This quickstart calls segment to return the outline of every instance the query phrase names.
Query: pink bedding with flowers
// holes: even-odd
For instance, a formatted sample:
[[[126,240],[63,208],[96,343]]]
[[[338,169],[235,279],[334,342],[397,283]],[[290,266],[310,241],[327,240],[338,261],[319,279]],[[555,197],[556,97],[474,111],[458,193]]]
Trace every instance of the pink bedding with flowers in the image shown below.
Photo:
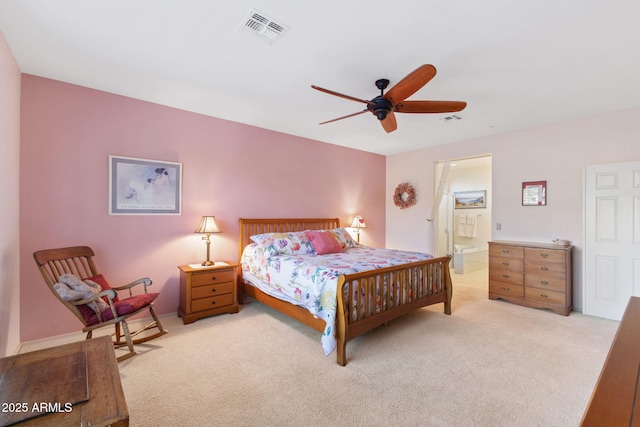
[[[336,296],[338,276],[348,274],[394,266],[432,258],[430,254],[367,247],[354,242],[344,229],[332,230],[342,250],[321,255],[316,254],[312,244],[303,232],[289,233],[269,233],[269,235],[251,236],[254,242],[244,249],[241,261],[243,276],[245,280],[268,294],[304,307],[313,315],[325,321],[326,325],[321,341],[325,355],[329,354],[336,348],[335,325],[337,300]]]

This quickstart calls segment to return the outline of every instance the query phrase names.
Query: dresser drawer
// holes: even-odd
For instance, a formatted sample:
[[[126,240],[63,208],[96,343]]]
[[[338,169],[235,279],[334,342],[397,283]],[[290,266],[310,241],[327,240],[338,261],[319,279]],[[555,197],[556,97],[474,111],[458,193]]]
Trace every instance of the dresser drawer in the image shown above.
[[[562,292],[566,292],[566,281],[564,278],[530,274],[525,276],[525,286],[529,286],[537,288],[544,290],[548,290]]]
[[[523,279],[524,275],[522,272],[517,272],[506,270],[490,270],[489,277],[490,281],[497,281],[509,283],[519,285],[523,285],[524,283]]]
[[[515,258],[490,257],[489,261],[490,269],[516,271],[521,272],[523,269],[523,260]]]
[[[234,284],[233,282],[224,282],[224,283],[202,286],[194,287],[192,290],[192,298],[195,299],[204,298],[223,294],[232,293]]]
[[[489,286],[489,292],[495,294],[499,294],[504,296],[508,296],[521,298],[524,297],[524,286],[515,284],[495,281],[490,281]]]
[[[496,257],[509,258],[523,258],[523,249],[522,247],[502,245],[496,244],[491,244],[489,247],[489,254],[490,258]]]
[[[229,269],[227,270],[205,271],[192,274],[191,283],[193,287],[215,284],[225,282],[230,282],[234,280],[235,273],[234,269]]]
[[[233,294],[225,294],[206,298],[194,299],[191,303],[192,307],[191,307],[194,312],[231,305],[234,301],[233,300]]]
[[[564,278],[566,275],[566,265],[563,263],[554,263],[546,261],[540,262],[525,261],[525,274],[543,275],[547,275],[551,276]]]
[[[565,263],[565,258],[566,252],[563,250],[558,250],[539,248],[524,248],[524,259],[527,261],[545,261],[548,263]]]
[[[560,292],[532,287],[525,286],[525,299],[528,300],[542,302],[555,305],[566,305],[566,296],[564,292]]]

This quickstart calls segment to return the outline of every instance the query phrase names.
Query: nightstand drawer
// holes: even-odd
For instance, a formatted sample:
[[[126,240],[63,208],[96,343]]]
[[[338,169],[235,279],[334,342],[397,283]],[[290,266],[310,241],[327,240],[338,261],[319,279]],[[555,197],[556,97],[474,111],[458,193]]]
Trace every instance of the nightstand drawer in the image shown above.
[[[233,300],[233,294],[225,294],[206,298],[196,299],[192,301],[192,309],[194,312],[231,305],[234,301]]]
[[[196,287],[192,289],[192,298],[197,299],[215,296],[231,293],[233,292],[234,282],[225,282],[223,283]]]
[[[214,284],[226,282],[233,282],[235,273],[234,269],[229,269],[227,270],[205,271],[192,274],[191,283],[194,287]]]

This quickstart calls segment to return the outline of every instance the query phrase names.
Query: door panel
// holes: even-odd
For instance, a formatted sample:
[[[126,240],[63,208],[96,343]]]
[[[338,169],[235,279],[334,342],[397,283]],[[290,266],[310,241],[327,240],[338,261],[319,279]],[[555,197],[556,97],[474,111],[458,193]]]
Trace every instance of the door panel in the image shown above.
[[[640,295],[640,162],[621,163],[589,166],[585,167],[585,233],[584,270],[584,301],[583,305],[585,314],[620,320],[630,297],[634,295]]]

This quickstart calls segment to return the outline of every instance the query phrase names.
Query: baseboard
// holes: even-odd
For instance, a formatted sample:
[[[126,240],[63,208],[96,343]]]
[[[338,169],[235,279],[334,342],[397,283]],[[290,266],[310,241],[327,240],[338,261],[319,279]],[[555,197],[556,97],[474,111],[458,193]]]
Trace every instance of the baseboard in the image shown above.
[[[21,342],[14,353],[14,355],[65,344],[86,339],[86,333],[79,331],[33,340]],[[139,324],[141,326],[153,320],[150,316],[148,317],[136,319],[128,322],[132,329],[135,329],[135,326]],[[105,335],[111,335],[113,328],[105,327],[93,331],[93,337],[97,337]],[[173,317],[177,316],[177,312],[168,313],[159,316],[160,319],[167,317]]]

